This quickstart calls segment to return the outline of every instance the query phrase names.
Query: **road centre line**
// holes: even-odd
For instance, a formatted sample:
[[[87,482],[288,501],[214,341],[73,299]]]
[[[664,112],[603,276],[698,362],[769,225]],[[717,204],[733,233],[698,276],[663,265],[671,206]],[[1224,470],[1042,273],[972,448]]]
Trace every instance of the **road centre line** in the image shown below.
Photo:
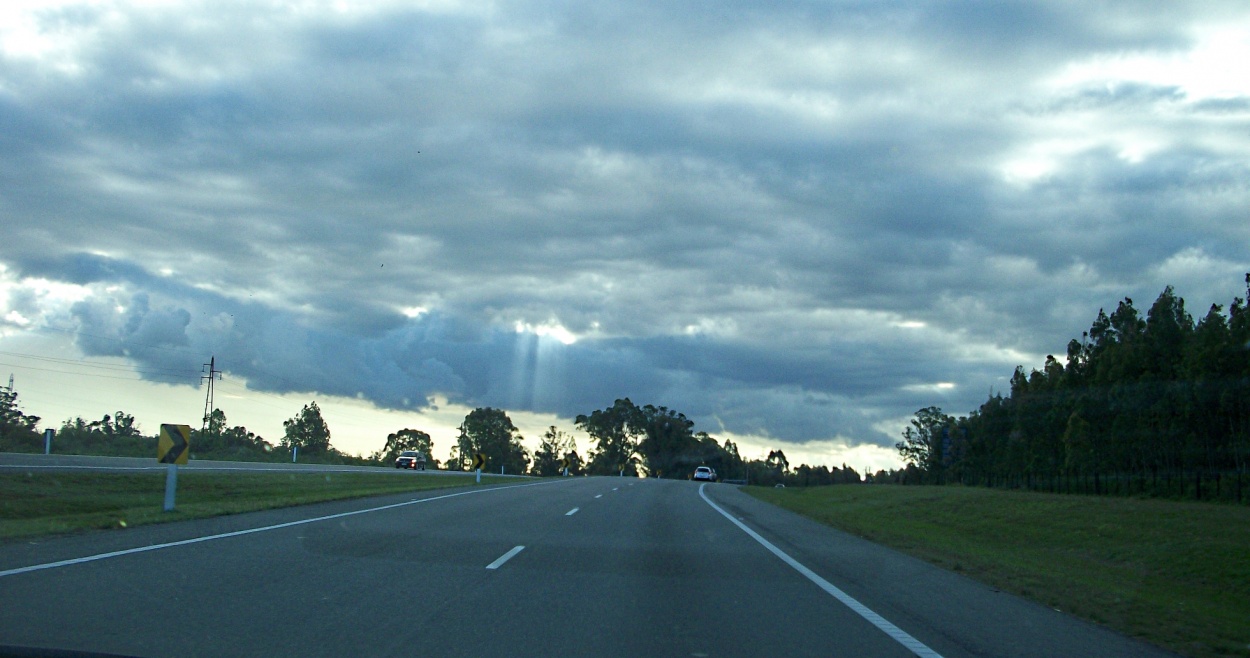
[[[518,545],[500,557],[490,564],[486,566],[486,569],[491,570],[495,570],[497,569],[513,557],[522,551],[526,547],[522,545]]]
[[[704,492],[706,483],[700,485],[699,494],[707,504],[745,532],[777,557],[856,613],[921,658],[943,658],[938,653],[868,608],[778,548],[766,539],[710,500]]]
[[[593,497],[596,499],[598,499],[602,497],[603,495],[604,494],[599,494]]]
[[[578,512],[580,508],[576,507],[575,507],[565,514],[565,516],[571,516]]]
[[[432,497],[418,499],[371,508],[346,512],[237,531],[121,550],[111,552],[0,571],[0,578],[32,572],[69,566],[133,554],[252,534],[391,509],[473,494],[557,483],[559,480],[477,489]]]

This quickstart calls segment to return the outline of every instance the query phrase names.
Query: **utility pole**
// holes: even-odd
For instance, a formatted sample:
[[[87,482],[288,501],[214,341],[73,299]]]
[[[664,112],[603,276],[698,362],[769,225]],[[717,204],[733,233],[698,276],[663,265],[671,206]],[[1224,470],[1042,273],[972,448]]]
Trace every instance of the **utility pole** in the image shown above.
[[[207,432],[212,413],[214,409],[214,382],[221,378],[221,373],[215,369],[215,356],[210,356],[210,362],[203,366],[209,370],[207,374],[201,376],[201,381],[207,381],[207,386],[206,401],[202,427],[202,435]]]

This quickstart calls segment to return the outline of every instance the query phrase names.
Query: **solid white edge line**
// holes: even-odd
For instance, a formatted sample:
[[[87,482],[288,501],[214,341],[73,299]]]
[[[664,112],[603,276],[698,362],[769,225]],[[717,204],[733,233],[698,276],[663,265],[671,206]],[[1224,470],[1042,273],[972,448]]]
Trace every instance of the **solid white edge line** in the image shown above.
[[[787,554],[710,500],[704,492],[706,483],[700,485],[699,493],[701,498],[715,510],[754,539],[772,553],[843,604],[921,658],[942,658],[941,655],[862,604]]]
[[[246,535],[379,511],[472,494],[555,483],[559,480],[472,490],[413,500],[383,506],[288,522],[280,524],[182,540],[110,552],[106,553],[11,569],[0,571],[0,578],[20,574],[68,566],[139,553]]]
[[[580,507],[575,507],[565,514],[565,516],[571,516],[579,511]]]
[[[523,550],[526,547],[522,545],[518,545],[500,557],[490,564],[486,566],[486,569],[491,570],[496,570],[513,557]]]

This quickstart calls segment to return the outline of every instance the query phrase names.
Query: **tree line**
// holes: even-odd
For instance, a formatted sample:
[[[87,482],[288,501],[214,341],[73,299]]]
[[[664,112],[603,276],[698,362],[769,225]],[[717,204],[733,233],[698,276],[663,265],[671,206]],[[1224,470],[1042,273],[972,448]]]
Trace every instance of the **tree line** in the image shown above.
[[[411,450],[425,454],[429,469],[467,470],[475,454],[484,455],[487,471],[540,476],[559,476],[567,468],[570,475],[617,475],[688,479],[698,465],[712,467],[721,479],[768,486],[777,484],[811,486],[863,481],[853,468],[800,465],[793,469],[782,450],[771,450],[765,459],[745,459],[732,440],[719,441],[705,432],[694,430],[694,423],[679,412],[657,405],[638,406],[626,397],[615,401],[611,406],[575,417],[575,427],[590,436],[591,444],[583,456],[573,436],[554,426],[548,427],[533,453],[523,444],[523,436],[503,409],[477,408],[467,414],[445,461],[434,458],[432,437],[424,431],[407,427],[388,434],[382,448],[364,457],[342,453],[331,444],[331,431],[315,401],[303,406],[299,413],[283,422],[284,436],[275,444],[240,425],[230,426],[223,410],[214,408],[200,428],[192,429],[191,454],[193,458],[245,461],[289,461],[297,454],[300,461],[341,464],[392,465],[401,452]],[[94,422],[78,418],[64,421],[56,432],[53,452],[145,457],[154,455],[156,436],[144,436],[132,415],[119,411]],[[21,412],[16,393],[0,386],[0,451],[42,452],[43,440],[37,429],[40,418]]]
[[[205,420],[203,427],[191,429],[191,455],[198,459],[211,459],[245,461],[289,461],[297,448],[301,458],[322,463],[353,464],[371,463],[370,458],[363,458],[341,452],[331,446],[329,431],[315,401],[304,406],[300,413],[284,422],[284,436],[276,445],[242,426],[228,426],[225,412],[215,408]],[[117,411],[92,422],[80,417],[65,420],[54,430],[53,453],[145,457],[154,456],[157,436],[144,434],[133,416],[123,411]],[[44,440],[37,428],[40,418],[23,412],[19,407],[17,392],[0,386],[0,451],[21,452],[43,452]]]
[[[1242,500],[1250,496],[1242,490],[1250,453],[1250,276],[1246,275],[1247,297],[1236,297],[1228,307],[1214,303],[1196,323],[1171,285],[1166,287],[1142,317],[1131,298],[1124,298],[1109,315],[1101,308],[1089,330],[1069,342],[1064,362],[1049,354],[1040,369],[1015,368],[1008,395],[995,394],[967,416],[955,418],[932,406],[918,411],[896,447],[908,467],[903,478],[919,482],[968,484],[1096,493],[1117,493]]]

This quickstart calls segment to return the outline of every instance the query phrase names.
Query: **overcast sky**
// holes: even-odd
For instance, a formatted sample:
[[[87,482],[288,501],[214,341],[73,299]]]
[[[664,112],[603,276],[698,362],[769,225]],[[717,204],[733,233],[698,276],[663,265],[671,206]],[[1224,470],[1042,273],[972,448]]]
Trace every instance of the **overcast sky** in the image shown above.
[[[779,446],[811,463],[888,466],[901,426],[921,406],[963,415],[1006,386],[1014,366],[1037,367],[1126,295],[1144,311],[1166,284],[1174,285],[1195,315],[1242,294],[1250,257],[1250,6],[1245,0],[1094,2],[501,2],[219,2],[5,2],[0,9],[0,372],[12,372],[24,407],[53,426],[70,416],[129,410],[147,432],[176,415],[197,426],[203,409],[200,368],[212,355],[225,373],[216,406],[276,443],[284,420],[313,398],[327,411],[336,445],[355,453],[376,450],[388,431],[424,423],[445,432],[475,406],[503,407],[534,431],[629,398],[682,411],[702,430],[757,451]]]

